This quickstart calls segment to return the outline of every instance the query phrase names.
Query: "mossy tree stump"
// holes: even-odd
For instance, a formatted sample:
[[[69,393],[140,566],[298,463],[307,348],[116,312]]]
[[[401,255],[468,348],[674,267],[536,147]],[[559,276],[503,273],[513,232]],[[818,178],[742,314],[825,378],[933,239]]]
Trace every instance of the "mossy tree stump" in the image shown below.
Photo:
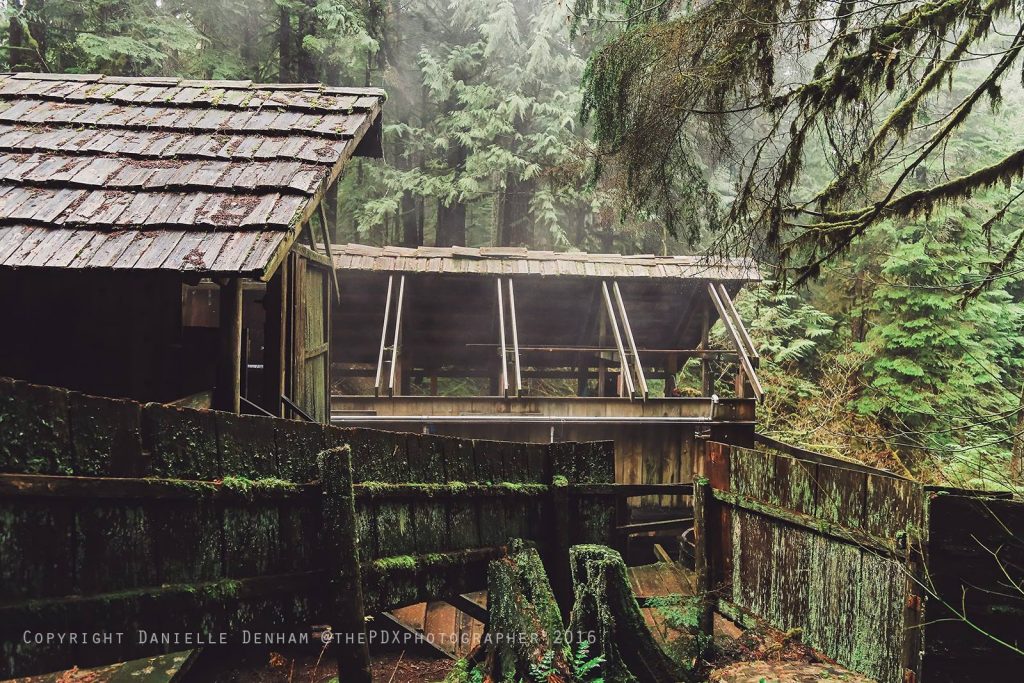
[[[624,561],[618,552],[605,546],[595,545],[577,545],[570,550],[570,557],[575,597],[569,628],[574,637],[590,638],[593,643],[588,651],[591,656],[602,656],[604,660],[603,672],[607,681],[649,683],[671,683],[690,680],[685,672],[671,661],[654,639],[636,601],[629,582]]]
[[[539,554],[533,544],[517,539],[510,541],[508,556],[491,562],[488,573],[489,607],[490,614],[487,637],[489,648],[485,665],[490,680],[512,682],[531,679],[531,668],[550,662],[549,668],[552,672],[548,679],[552,683],[571,680],[569,661],[563,649],[563,624],[559,610]]]
[[[580,652],[578,641],[587,641],[586,658],[602,658],[599,675],[611,683],[674,683],[691,680],[689,676],[664,653],[653,637],[636,601],[620,554],[608,547],[597,545],[578,545],[571,548],[570,557],[575,597],[568,630],[564,626],[559,609],[539,555],[532,545],[521,540],[512,540],[506,557],[491,562],[488,577],[490,619],[485,644],[488,649],[484,666],[485,680],[508,682],[535,680],[539,670],[549,683],[589,681],[591,673],[583,675],[574,667],[574,656]]]

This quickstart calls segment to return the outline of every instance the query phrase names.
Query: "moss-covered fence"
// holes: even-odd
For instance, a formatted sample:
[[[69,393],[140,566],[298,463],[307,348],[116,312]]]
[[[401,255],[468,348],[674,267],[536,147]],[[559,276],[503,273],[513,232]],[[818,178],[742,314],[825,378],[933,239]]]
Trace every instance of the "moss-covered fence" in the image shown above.
[[[1014,652],[1024,641],[1019,625],[1024,614],[1024,541],[1024,505],[1010,500],[982,497],[968,492],[937,489],[884,472],[789,448],[787,453],[763,446],[751,451],[709,442],[702,481],[695,485],[699,569],[723,610],[741,619],[753,617],[792,634],[841,664],[884,683],[969,680],[994,662],[1021,665],[1020,655]],[[1003,561],[998,563],[984,546],[1001,550]],[[966,621],[953,613],[967,605]],[[1006,640],[1012,647],[1001,647],[990,635]],[[1006,590],[1016,576],[1017,590]]]
[[[571,599],[568,552],[571,543],[610,542],[615,538],[614,454],[610,444],[516,444],[379,432],[102,398],[0,378],[0,676],[15,676],[104,663],[221,641],[238,642],[267,631],[309,638],[312,624],[331,624],[340,631],[362,622],[362,614],[485,588],[487,562],[500,555],[509,537],[533,539],[540,545],[561,599]]]

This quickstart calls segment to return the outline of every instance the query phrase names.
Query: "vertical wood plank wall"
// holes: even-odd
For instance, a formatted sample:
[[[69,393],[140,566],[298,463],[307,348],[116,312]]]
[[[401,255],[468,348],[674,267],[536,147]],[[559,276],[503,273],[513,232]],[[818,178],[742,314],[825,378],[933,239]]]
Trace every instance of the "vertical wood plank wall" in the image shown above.
[[[921,624],[921,613],[912,597],[918,594],[915,565],[924,541],[925,487],[909,480],[809,462],[763,450],[745,450],[711,442],[706,465],[713,500],[706,512],[711,553],[711,585],[720,598],[784,631],[798,628],[802,641],[845,666],[868,675],[882,683],[903,683],[905,671],[918,672],[921,652],[905,647],[905,638]]]
[[[358,547],[367,610],[378,610],[485,588],[487,564],[511,536],[536,540],[547,555],[552,525],[549,493],[557,476],[573,483],[605,483],[614,478],[612,444],[514,444],[348,429],[282,419],[238,415],[105,398],[0,377],[0,674],[22,675],[124,660],[175,647],[134,641],[137,630],[239,632],[243,629],[308,634],[310,623],[322,623],[324,561],[318,453],[346,444],[352,453]],[[572,499],[567,519],[571,543],[610,542],[614,535],[614,500],[584,492]],[[80,647],[23,641],[24,630],[126,631],[125,643]]]

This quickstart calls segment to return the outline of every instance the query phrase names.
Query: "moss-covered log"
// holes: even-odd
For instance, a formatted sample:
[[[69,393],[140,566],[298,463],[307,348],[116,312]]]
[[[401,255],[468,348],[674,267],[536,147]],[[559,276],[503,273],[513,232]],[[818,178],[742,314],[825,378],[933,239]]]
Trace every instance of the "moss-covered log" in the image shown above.
[[[571,680],[571,667],[563,642],[563,625],[560,613],[538,552],[531,544],[521,540],[512,540],[509,545],[509,554],[505,557],[491,562],[488,577],[490,619],[487,638],[490,647],[485,665],[491,681],[513,682],[521,680],[533,680],[531,669],[542,668],[548,673],[547,680],[551,683]]]
[[[651,634],[633,594],[626,572],[626,567],[619,553],[605,546],[593,545],[578,545],[571,548],[570,555],[575,596],[569,632],[594,640],[588,654],[604,657],[604,680],[620,682],[636,681],[640,683],[670,683],[689,680],[688,676],[668,658],[658,645]]]

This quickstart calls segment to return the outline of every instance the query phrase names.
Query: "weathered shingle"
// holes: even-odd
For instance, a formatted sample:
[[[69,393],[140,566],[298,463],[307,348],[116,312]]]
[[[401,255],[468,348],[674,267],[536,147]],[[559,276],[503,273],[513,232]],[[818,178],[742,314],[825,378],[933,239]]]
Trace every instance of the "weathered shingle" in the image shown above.
[[[314,84],[254,84],[248,81],[192,81],[173,78],[130,78],[93,75],[0,74],[0,267],[35,267],[182,270],[265,277],[275,255],[297,237],[297,223],[309,213],[320,192],[334,179],[380,113],[384,93],[375,89],[330,88]]]
[[[545,276],[618,278],[693,279],[748,281],[761,280],[757,265],[750,259],[677,256],[595,254],[580,252],[531,251],[524,248],[502,247],[469,248],[465,247],[377,247],[355,244],[333,246],[333,260],[336,268],[346,270],[416,272],[428,273],[435,272],[492,275],[528,274]]]

